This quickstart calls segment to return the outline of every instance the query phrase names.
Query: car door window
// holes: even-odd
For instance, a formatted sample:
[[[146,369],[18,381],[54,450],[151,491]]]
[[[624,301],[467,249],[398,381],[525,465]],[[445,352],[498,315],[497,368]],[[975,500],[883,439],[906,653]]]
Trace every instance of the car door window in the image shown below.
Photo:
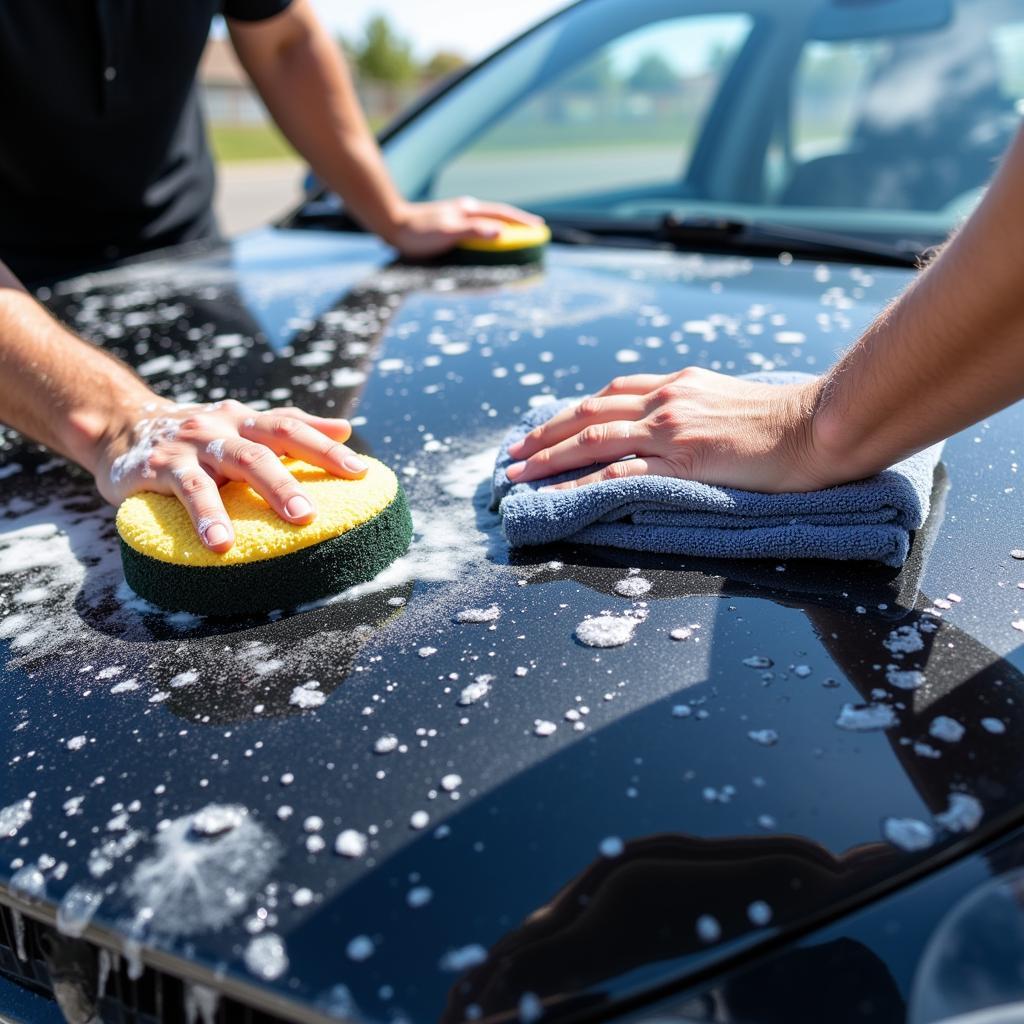
[[[450,160],[435,179],[433,193],[440,198],[465,194],[498,195],[519,204],[585,201],[586,196],[617,191],[634,192],[671,183],[678,189],[711,106],[729,68],[750,32],[753,19],[744,14],[671,18],[628,33],[595,51],[526,99]]]

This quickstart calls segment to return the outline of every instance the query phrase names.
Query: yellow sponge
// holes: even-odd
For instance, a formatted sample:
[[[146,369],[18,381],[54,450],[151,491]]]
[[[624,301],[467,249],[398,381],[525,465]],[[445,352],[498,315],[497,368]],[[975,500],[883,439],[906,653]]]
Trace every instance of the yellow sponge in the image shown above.
[[[371,578],[407,550],[413,529],[404,493],[395,474],[379,461],[366,457],[370,469],[362,480],[344,480],[302,461],[282,459],[317,507],[317,517],[307,526],[285,523],[259,494],[243,482],[229,482],[220,489],[224,505],[234,525],[235,541],[231,549],[220,555],[203,547],[187,512],[176,497],[146,492],[124,500],[116,517],[126,578],[135,593],[164,608],[217,615],[235,615],[281,608],[322,597]]]
[[[458,243],[453,255],[459,262],[474,263],[524,263],[538,261],[543,257],[544,250],[551,237],[550,229],[544,224],[534,226],[530,225],[506,224],[494,239],[468,239]]]

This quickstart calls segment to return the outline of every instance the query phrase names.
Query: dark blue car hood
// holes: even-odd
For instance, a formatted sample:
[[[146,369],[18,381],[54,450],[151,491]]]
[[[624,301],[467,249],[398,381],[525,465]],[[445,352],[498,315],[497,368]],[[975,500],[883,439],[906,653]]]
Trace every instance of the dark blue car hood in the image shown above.
[[[177,253],[61,286],[45,299],[75,329],[130,360],[159,392],[186,400],[257,398],[354,416],[357,445],[394,466],[408,491],[418,533],[411,556],[345,600],[240,623],[161,614],[124,589],[111,517],[84,476],[7,432],[0,448],[0,701],[5,769],[0,780],[0,888],[4,902],[136,960],[299,1018],[329,1015],[421,1021],[608,1012],[694,979],[887,890],[984,840],[1022,811],[1024,773],[1017,749],[1024,721],[1020,620],[1024,569],[1008,552],[1022,546],[1018,466],[1024,413],[1014,408],[952,439],[936,479],[933,514],[902,573],[856,564],[715,562],[566,547],[510,555],[488,503],[488,473],[499,436],[527,405],[595,389],[620,372],[665,372],[690,362],[732,373],[773,367],[821,371],[909,278],[905,271],[653,251],[552,247],[543,270],[389,266],[385,249],[362,235],[265,231],[222,248]],[[632,568],[652,583],[633,642],[611,651],[583,648],[572,634],[585,615],[640,607],[614,591]],[[844,704],[888,706],[891,727],[859,732],[836,725]],[[891,666],[925,673],[916,691],[892,684]],[[458,611],[497,606],[491,622],[456,624]],[[486,698],[460,706],[461,689],[485,676]],[[374,752],[383,735],[398,737],[397,750]],[[558,724],[553,736],[535,735],[537,719]]]

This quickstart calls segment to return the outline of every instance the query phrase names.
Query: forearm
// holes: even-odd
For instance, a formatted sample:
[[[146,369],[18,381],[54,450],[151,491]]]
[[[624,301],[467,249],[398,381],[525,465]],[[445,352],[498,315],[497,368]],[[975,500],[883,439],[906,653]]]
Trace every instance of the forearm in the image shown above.
[[[1009,405],[1024,396],[1024,292],[1019,273],[1024,260],[1024,136],[1018,136],[979,209],[918,279],[867,331],[824,380],[814,424],[815,442],[844,478],[869,475]]]
[[[94,471],[98,450],[110,423],[120,418],[114,414],[131,406],[138,408],[155,398],[131,370],[102,351],[76,337],[53,318],[20,285],[14,276],[0,263],[0,420],[18,431]]]
[[[367,125],[341,53],[303,1],[298,0],[284,16],[287,25],[275,33],[236,23],[229,24],[234,48],[278,126],[324,182],[342,197],[348,210],[368,229],[394,243],[406,203],[394,186],[374,138]]]

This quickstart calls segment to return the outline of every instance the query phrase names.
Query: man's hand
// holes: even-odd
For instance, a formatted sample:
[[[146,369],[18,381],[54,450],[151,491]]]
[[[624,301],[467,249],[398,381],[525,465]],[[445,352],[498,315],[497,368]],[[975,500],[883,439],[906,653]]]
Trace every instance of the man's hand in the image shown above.
[[[575,481],[554,485],[558,489],[568,489],[606,480],[641,475],[677,477],[741,489],[765,492],[809,491],[836,482],[815,453],[812,434],[813,413],[821,383],[781,386],[756,383],[692,367],[670,375],[636,375],[617,378],[601,391],[557,415],[510,448],[511,457],[520,460],[506,469],[509,479],[516,483],[538,480],[597,464],[604,466]]]
[[[366,475],[368,465],[344,445],[352,433],[346,420],[317,417],[291,407],[258,412],[236,401],[230,400],[208,405],[178,405],[161,401],[149,402],[110,428],[97,446],[95,460],[88,460],[102,495],[114,505],[139,490],[176,495],[185,506],[205,547],[219,553],[229,550],[234,540],[233,527],[218,490],[220,485],[231,480],[244,481],[261,495],[285,522],[303,526],[317,514],[314,505],[278,457],[282,455],[300,459],[340,477],[354,479]]]
[[[497,237],[503,224],[536,225],[543,223],[541,218],[506,204],[480,201],[471,196],[430,202],[406,204],[399,215],[396,226],[389,239],[404,256],[423,259],[442,254],[461,241],[471,239],[491,239]]]

